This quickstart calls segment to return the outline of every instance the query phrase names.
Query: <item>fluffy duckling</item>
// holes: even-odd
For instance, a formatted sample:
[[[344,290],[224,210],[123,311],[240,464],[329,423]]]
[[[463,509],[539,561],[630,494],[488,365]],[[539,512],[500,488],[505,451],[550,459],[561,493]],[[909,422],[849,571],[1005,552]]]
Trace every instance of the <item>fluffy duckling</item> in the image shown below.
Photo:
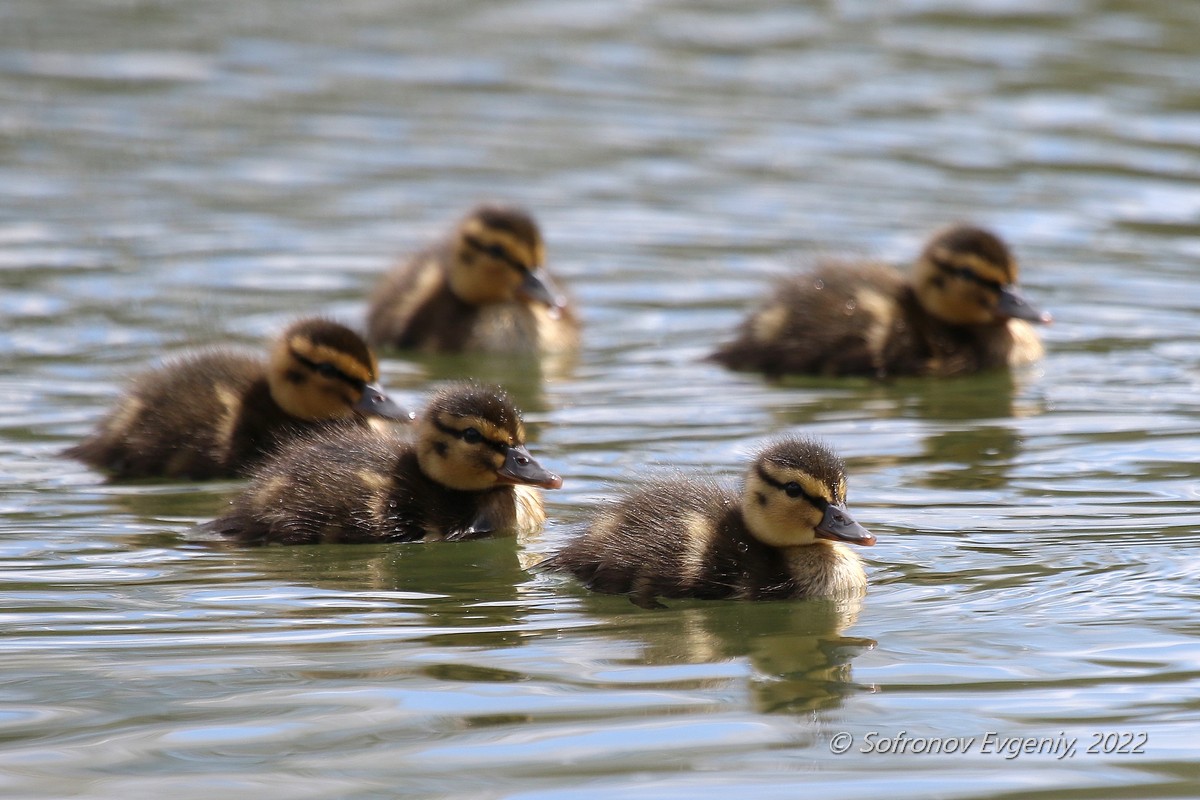
[[[1018,267],[1007,246],[996,235],[977,227],[958,224],[935,233],[915,264],[911,282],[890,266],[876,263],[828,263],[807,274],[785,278],[777,285],[769,301],[742,323],[734,340],[720,347],[710,358],[731,369],[761,372],[774,377],[789,374],[892,376],[899,375],[950,376],[1028,363],[1040,358],[1044,351],[1030,323],[1049,323],[1050,317],[1027,302],[1017,290]]]
[[[159,477],[203,479],[240,476],[288,437],[333,425],[364,423],[364,416],[409,421],[412,416],[384,394],[377,384],[377,360],[360,336],[344,326],[326,319],[308,318],[291,325],[276,341],[267,360],[223,349],[198,353],[140,375],[90,436],[64,453],[120,479]]]
[[[445,353],[456,352],[553,353],[571,350],[578,346],[578,320],[544,269],[544,243],[534,218],[522,210],[508,206],[480,205],[461,220],[451,235],[387,274],[375,290],[369,305],[367,322],[368,338],[373,346]]]
[[[598,513],[585,531],[539,565],[539,569],[572,573],[593,591],[626,594],[640,607],[661,607],[654,597],[734,598],[751,600],[860,596],[866,592],[867,580],[858,556],[840,542],[872,546],[876,538],[851,518],[845,506],[846,482],[843,463],[825,447],[806,439],[782,438],[761,451],[748,469],[741,495],[708,480],[671,479],[652,483]]]
[[[387,431],[364,429],[338,435],[323,434],[292,441],[253,474],[250,487],[232,502],[231,510],[208,525],[208,529],[249,544],[292,544],[451,540],[532,533],[541,527],[545,515],[540,494],[527,487],[560,488],[562,479],[536,462],[525,447],[525,431],[520,414],[503,390],[458,383],[443,389],[432,398],[418,421],[414,439]]]

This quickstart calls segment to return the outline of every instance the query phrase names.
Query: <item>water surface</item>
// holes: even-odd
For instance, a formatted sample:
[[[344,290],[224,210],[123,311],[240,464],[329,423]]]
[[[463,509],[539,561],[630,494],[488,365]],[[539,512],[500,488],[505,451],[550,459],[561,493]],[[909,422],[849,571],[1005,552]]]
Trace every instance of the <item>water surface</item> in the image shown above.
[[[1194,736],[1200,728],[1197,405],[1200,382],[1200,52],[1200,23],[1187,3],[1011,0],[790,3],[580,2],[151,2],[10,0],[0,11],[0,453],[3,591],[0,788],[10,797],[543,797],[910,797],[1194,797],[1200,789]],[[423,546],[226,549],[195,540],[194,525],[217,514],[238,483],[113,485],[55,454],[88,431],[132,372],[198,345],[228,342],[254,347],[298,315],[321,311],[357,324],[377,275],[482,198],[508,198],[532,208],[545,228],[553,267],[581,304],[588,328],[579,359],[537,370],[470,359],[384,359],[385,383],[416,404],[437,381],[469,373],[506,383],[527,411],[536,455],[567,478],[541,539]],[[787,429],[823,437],[849,462],[851,509],[880,539],[867,553],[871,590],[863,604],[677,602],[655,613],[523,569],[606,496],[665,464],[733,479],[762,439]],[[825,253],[909,260],[932,228],[963,217],[997,229],[1020,256],[1027,293],[1055,312],[1045,361],[1028,370],[949,381],[761,381],[700,360],[777,276]],[[1079,738],[1075,755],[984,753],[987,737]],[[1146,735],[1139,753],[1086,753],[1096,734]],[[911,739],[975,738],[966,753],[914,753]]]

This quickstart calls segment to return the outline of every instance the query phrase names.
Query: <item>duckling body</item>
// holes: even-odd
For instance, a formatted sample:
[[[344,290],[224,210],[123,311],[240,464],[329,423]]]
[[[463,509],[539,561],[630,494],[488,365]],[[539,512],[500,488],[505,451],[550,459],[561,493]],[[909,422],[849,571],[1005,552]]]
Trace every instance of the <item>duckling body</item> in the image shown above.
[[[577,348],[580,328],[575,314],[543,268],[544,246],[538,226],[526,212],[506,206],[483,205],[475,209],[462,220],[451,235],[384,276],[372,296],[367,318],[368,340],[375,346],[430,352],[558,353]]]
[[[961,225],[942,230],[931,239],[916,264],[911,281],[888,264],[835,262],[820,265],[813,272],[787,277],[778,283],[769,300],[741,324],[733,340],[719,348],[710,358],[732,369],[761,372],[773,377],[790,374],[861,375],[883,378],[900,375],[951,376],[1030,363],[1043,355],[1043,348],[1031,324],[1048,322],[1050,318],[1026,302],[1016,288],[1017,266],[1004,242],[985,230]]]
[[[360,337],[340,324],[324,319],[306,319],[288,328],[276,343],[269,360],[227,350],[214,350],[191,355],[140,375],[89,437],[64,453],[120,479],[163,477],[201,480],[242,475],[287,438],[330,427],[362,424],[364,415],[407,420],[408,415],[378,389],[376,360]]]
[[[540,496],[528,487],[559,488],[562,479],[541,467],[524,447],[524,430],[519,413],[501,390],[462,384],[449,387],[435,395],[418,423],[415,437],[367,428],[322,434],[293,440],[253,474],[251,484],[226,514],[209,524],[209,529],[248,544],[293,544],[455,540],[534,532],[546,519]]]
[[[841,463],[827,449],[809,440],[786,438],[768,447],[754,460],[740,495],[709,480],[679,478],[654,482],[598,513],[585,531],[543,562],[541,568],[573,574],[594,591],[628,595],[637,605],[656,607],[656,596],[755,600],[860,596],[866,591],[866,576],[858,556],[840,542],[870,545],[876,540],[845,511],[845,477]]]

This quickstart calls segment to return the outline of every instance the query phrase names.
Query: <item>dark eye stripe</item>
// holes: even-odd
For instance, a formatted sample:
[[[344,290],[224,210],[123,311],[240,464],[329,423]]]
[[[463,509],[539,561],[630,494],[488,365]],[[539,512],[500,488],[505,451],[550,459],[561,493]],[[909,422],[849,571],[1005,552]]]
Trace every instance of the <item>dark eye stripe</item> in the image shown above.
[[[474,236],[468,235],[464,237],[467,244],[474,249],[502,261],[506,264],[519,272],[525,273],[529,271],[529,267],[520,261],[501,245],[497,244],[488,245]]]
[[[329,362],[315,362],[301,355],[293,349],[288,349],[293,358],[311,371],[339,380],[360,391],[364,389],[366,382],[350,376]]]
[[[978,274],[969,268],[940,262],[935,262],[935,266],[944,273],[962,278],[977,285],[998,293],[1002,291],[1003,285],[1001,282],[982,277]]]
[[[507,455],[509,448],[508,442],[499,441],[480,434],[482,443],[484,443],[502,455]],[[433,421],[434,426],[439,430],[458,439],[463,439],[466,429],[460,430],[444,424],[439,420],[435,418]]]
[[[783,483],[776,480],[767,473],[761,464],[755,465],[758,476],[766,483],[777,490],[787,492],[787,484]],[[828,507],[829,503],[826,499],[810,494],[797,484],[799,491],[799,495],[805,498],[808,502],[819,510],[823,511]]]

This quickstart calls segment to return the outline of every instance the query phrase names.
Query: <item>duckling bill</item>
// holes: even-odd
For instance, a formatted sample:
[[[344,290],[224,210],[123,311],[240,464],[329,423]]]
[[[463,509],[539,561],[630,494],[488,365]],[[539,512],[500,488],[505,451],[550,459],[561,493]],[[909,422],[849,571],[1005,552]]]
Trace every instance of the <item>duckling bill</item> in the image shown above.
[[[119,479],[163,477],[201,480],[242,475],[289,437],[333,426],[365,424],[364,416],[406,421],[412,416],[379,389],[377,359],[359,335],[330,319],[310,318],[291,325],[276,341],[267,360],[225,349],[197,353],[139,376],[90,436],[64,453]]]
[[[486,204],[473,209],[446,238],[385,275],[370,299],[367,322],[368,339],[373,346],[437,353],[465,352],[546,353],[569,351],[578,345],[578,321],[566,298],[557,287],[545,267],[545,247],[540,229],[530,214],[516,207]]]
[[[794,374],[870,376],[880,378],[903,375],[950,376],[1031,363],[1044,355],[1042,346],[1031,324],[1045,324],[1052,319],[1024,298],[1017,285],[1019,268],[1007,245],[993,233],[977,227],[956,225],[935,233],[916,262],[911,281],[887,264],[836,262],[821,264],[814,271],[781,280],[765,303],[742,323],[733,339],[716,350],[710,358],[731,369],[760,372],[772,377]]]
[[[846,481],[843,463],[824,446],[807,439],[784,438],[764,448],[749,467],[740,493],[706,479],[678,478],[654,482],[598,512],[585,530],[540,564],[538,568],[572,574],[593,591],[628,595],[635,604],[648,608],[661,607],[656,597],[759,600],[862,596],[868,583],[859,557],[844,544],[872,546],[876,538],[855,521],[845,505]]]
[[[527,450],[521,414],[501,389],[456,383],[435,394],[420,417],[414,438],[369,428],[295,439],[253,473],[249,487],[233,501],[230,511],[207,525],[208,529],[247,544],[310,544],[455,540],[530,533],[540,529],[546,517],[538,489],[557,489],[563,480],[539,464]]]

